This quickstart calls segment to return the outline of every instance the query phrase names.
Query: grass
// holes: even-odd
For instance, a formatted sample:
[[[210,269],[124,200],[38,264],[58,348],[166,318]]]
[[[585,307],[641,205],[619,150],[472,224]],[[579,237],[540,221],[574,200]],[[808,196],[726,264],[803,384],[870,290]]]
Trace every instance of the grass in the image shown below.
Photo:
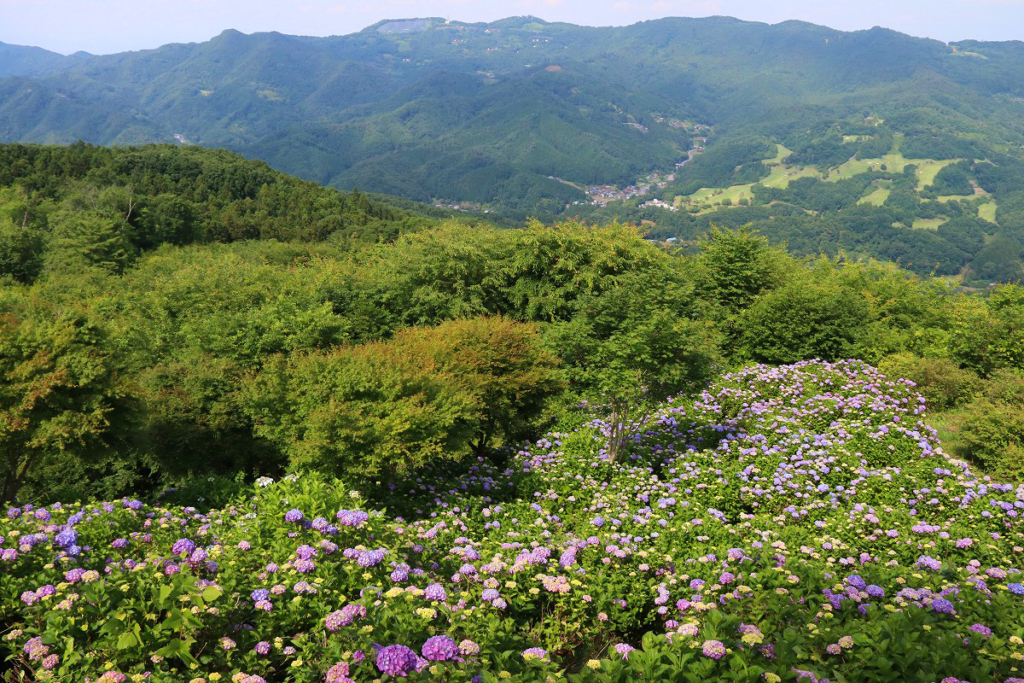
[[[860,174],[871,171],[878,170],[883,161],[876,159],[852,159],[831,170],[825,178],[826,181],[835,182],[841,180],[848,179]]]
[[[988,57],[980,53],[968,51],[958,51],[953,52],[948,56],[959,57],[972,58],[977,59],[988,60]]]
[[[888,188],[880,187],[861,198],[858,202],[860,204],[870,204],[874,206],[883,206],[892,191]]]
[[[964,200],[970,200],[974,199],[975,195],[944,195],[938,197],[938,201],[943,202],[955,201]]]
[[[768,165],[776,165],[780,164],[789,156],[794,152],[781,144],[777,144],[777,154],[774,159],[766,160],[764,163]]]
[[[816,177],[818,173],[816,168],[812,166],[806,166],[802,167],[796,166],[783,165],[771,167],[771,173],[759,182],[766,187],[785,189],[794,180],[805,177]]]
[[[896,134],[892,150],[881,158],[865,159],[854,158],[824,174],[816,166],[800,166],[784,164],[784,160],[793,152],[779,143],[776,156],[763,162],[770,168],[770,174],[759,182],[766,187],[784,189],[794,180],[805,177],[817,177],[830,182],[848,179],[864,173],[885,170],[894,173],[902,173],[908,164],[915,166],[918,183],[917,190],[921,191],[934,183],[935,178],[941,169],[960,160],[906,159],[900,151],[901,136]],[[729,200],[735,205],[739,200],[752,198],[752,183],[724,188],[702,188],[688,196],[677,196],[674,200],[675,206],[696,205],[703,211],[709,211]],[[858,203],[882,206],[891,194],[887,183],[876,183],[875,189],[860,199]],[[913,226],[933,230],[946,221],[941,219],[918,219]],[[979,215],[994,222],[994,205],[991,211],[992,218],[986,218],[986,204],[979,208]],[[942,201],[948,201],[962,197],[946,197]],[[843,136],[853,138],[859,138],[864,136]]]
[[[914,161],[917,165],[918,191],[922,191],[927,187],[933,184],[936,176],[941,169],[960,160],[955,158],[954,160],[943,160],[939,161],[931,160],[926,160],[920,162]]]
[[[818,170],[813,166],[803,166],[787,165],[782,163],[785,158],[792,154],[791,150],[778,143],[776,157],[763,161],[770,169],[770,174],[758,183],[768,187],[784,189],[794,180],[804,177],[818,177]],[[721,188],[702,188],[687,196],[676,196],[673,204],[678,207],[687,203],[701,205],[706,209],[723,204],[726,199],[731,200],[735,204],[741,199],[753,199],[752,184],[744,184]]]
[[[978,209],[978,216],[982,219],[994,223],[996,222],[997,203],[993,201],[989,201],[980,205]]]
[[[928,412],[928,424],[935,428],[944,451],[956,457],[961,457],[965,450],[965,443],[961,433],[962,425],[962,410],[955,410]]]
[[[949,220],[944,217],[942,218],[932,218],[928,219],[920,218],[916,218],[913,222],[912,227],[915,229],[935,230]]]
[[[883,164],[888,172],[902,173],[908,165],[915,165],[918,182],[917,191],[922,191],[933,183],[936,176],[941,169],[960,160],[907,159],[898,151],[894,151],[880,158],[866,159],[853,159],[831,170],[825,180],[832,182],[848,179],[863,173],[882,170]]]

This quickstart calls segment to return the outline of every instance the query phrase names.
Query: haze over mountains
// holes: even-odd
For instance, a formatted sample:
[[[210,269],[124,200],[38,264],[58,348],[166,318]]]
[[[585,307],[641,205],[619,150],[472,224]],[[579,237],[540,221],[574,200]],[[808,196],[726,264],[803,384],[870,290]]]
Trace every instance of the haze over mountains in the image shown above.
[[[325,38],[226,32],[209,41],[106,56],[59,55],[35,48],[0,45],[0,141],[121,145],[160,142],[230,148],[294,175],[331,185],[498,210],[513,216],[599,213],[594,186],[637,187],[652,172],[659,173],[640,193],[614,194],[608,211],[645,219],[641,205],[654,197],[685,211],[651,220],[685,238],[705,217],[729,205],[796,206],[801,216],[868,207],[900,209],[889,197],[909,166],[904,214],[880,218],[879,225],[949,222],[949,197],[971,202],[989,240],[1015,220],[1017,166],[1024,148],[1024,43],[940,42],[879,29],[849,33],[795,21],[769,25],[727,18],[655,20],[620,28],[590,28],[520,17],[480,25],[427,19],[380,22],[356,34]],[[941,255],[945,271],[957,271],[974,256],[950,242],[961,253]],[[928,196],[931,185],[953,174],[959,189]],[[844,197],[823,203],[805,195],[823,192]]]

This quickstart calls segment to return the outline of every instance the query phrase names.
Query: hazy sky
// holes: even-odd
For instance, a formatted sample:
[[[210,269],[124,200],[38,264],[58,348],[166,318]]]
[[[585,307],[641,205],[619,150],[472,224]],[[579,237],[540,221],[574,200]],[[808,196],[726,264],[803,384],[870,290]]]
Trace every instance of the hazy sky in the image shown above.
[[[67,0],[0,0],[0,42],[38,46],[64,53],[84,50],[98,54],[155,47],[172,42],[205,41],[229,27],[248,33],[274,30],[289,34],[334,35],[355,32],[383,18],[445,16],[464,21],[486,21],[510,16],[531,14],[548,20],[590,25],[623,25],[660,17],[724,15],[772,23],[790,19],[800,19],[844,30],[864,29],[879,25],[914,35],[949,41],[971,38],[987,40],[1024,40],[1024,0],[389,0]]]

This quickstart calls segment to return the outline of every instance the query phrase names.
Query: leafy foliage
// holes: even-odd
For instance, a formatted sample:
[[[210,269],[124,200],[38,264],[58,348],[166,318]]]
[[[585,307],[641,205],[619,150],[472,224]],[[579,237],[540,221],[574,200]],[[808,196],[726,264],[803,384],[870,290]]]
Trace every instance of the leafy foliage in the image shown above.
[[[242,395],[242,406],[254,419],[256,433],[279,445],[293,466],[368,476],[388,475],[416,469],[441,459],[459,459],[471,449],[484,455],[494,438],[515,439],[543,413],[544,402],[559,389],[554,359],[543,351],[532,327],[497,319],[472,319],[447,322],[434,328],[416,328],[400,332],[390,341],[270,361]]]

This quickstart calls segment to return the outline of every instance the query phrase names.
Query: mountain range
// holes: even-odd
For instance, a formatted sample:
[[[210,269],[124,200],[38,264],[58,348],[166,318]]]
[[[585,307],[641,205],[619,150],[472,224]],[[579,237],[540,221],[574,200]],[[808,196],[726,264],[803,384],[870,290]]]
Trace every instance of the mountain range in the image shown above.
[[[947,44],[881,28],[848,33],[797,21],[769,25],[722,17],[661,19],[623,27],[591,28],[520,16],[490,23],[464,23],[434,18],[382,21],[355,34],[321,38],[227,31],[209,41],[110,55],[60,55],[36,48],[0,44],[0,142],[134,144],[158,142],[228,148],[300,177],[333,186],[501,212],[513,217],[612,214],[651,221],[663,232],[687,238],[708,217],[737,206],[778,207],[753,218],[813,217],[847,210],[889,210],[878,225],[931,228],[933,236],[910,240],[945,240],[942,272],[959,272],[974,256],[934,230],[967,212],[985,223],[980,230],[989,242],[1007,230],[1024,232],[1024,187],[1017,184],[1024,151],[1024,43],[967,41]],[[648,212],[655,197],[664,203],[660,212]]]

